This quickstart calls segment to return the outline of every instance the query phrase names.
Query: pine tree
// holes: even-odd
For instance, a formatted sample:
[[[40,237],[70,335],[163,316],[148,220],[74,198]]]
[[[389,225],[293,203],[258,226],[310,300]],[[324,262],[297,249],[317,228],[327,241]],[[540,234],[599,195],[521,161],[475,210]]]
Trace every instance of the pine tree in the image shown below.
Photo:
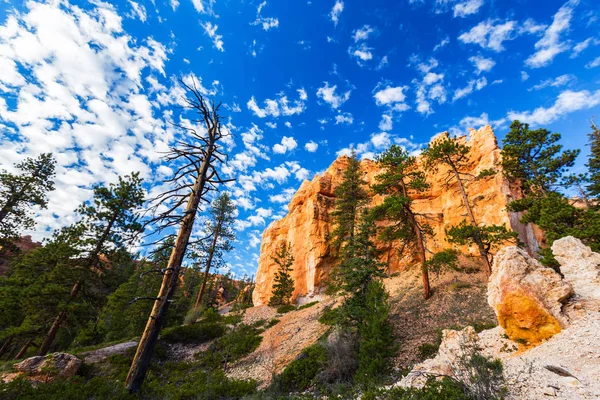
[[[421,221],[421,216],[413,210],[410,192],[418,193],[425,190],[430,186],[426,183],[424,174],[417,166],[415,157],[409,155],[407,151],[396,145],[393,145],[375,159],[384,172],[376,176],[376,183],[371,187],[375,193],[386,196],[383,203],[372,210],[374,217],[379,220],[387,220],[393,222],[381,229],[380,238],[385,241],[401,240],[404,246],[401,251],[411,250],[415,252],[421,265],[421,270],[424,296],[427,300],[430,296],[430,287],[426,251],[426,238],[432,234],[431,228],[425,222]]]
[[[587,187],[587,192],[595,201],[594,208],[598,208],[598,204],[600,203],[600,130],[593,120],[590,123],[592,131],[588,136],[590,143],[590,155],[586,165],[589,172],[589,184]]]
[[[273,262],[279,267],[275,275],[273,289],[269,305],[274,306],[285,305],[289,304],[294,290],[295,285],[291,273],[293,270],[294,257],[291,251],[291,244],[284,242],[282,242],[273,257]]]
[[[204,257],[201,258],[206,262],[205,267],[204,276],[194,307],[196,310],[201,303],[202,298],[205,292],[206,284],[211,267],[214,263],[218,266],[223,263],[223,253],[233,249],[231,243],[235,238],[235,232],[233,228],[235,221],[236,208],[227,192],[220,195],[217,199],[213,201],[210,216],[205,225],[206,238],[200,244],[200,252]],[[209,241],[208,246],[206,241]]]
[[[528,197],[542,195],[556,188],[560,179],[564,175],[568,168],[572,167],[580,150],[568,150],[562,151],[562,145],[558,144],[561,138],[560,134],[551,132],[543,128],[530,130],[529,125],[516,120],[511,123],[509,132],[503,140],[502,157],[502,166],[505,174],[509,180],[520,183],[524,190],[524,195]]]
[[[438,139],[428,146],[423,152],[426,162],[426,167],[436,171],[442,164],[448,168],[445,180],[446,187],[450,187],[455,183],[459,190],[469,221],[464,221],[448,230],[447,234],[449,242],[460,244],[475,244],[488,273],[492,272],[492,256],[490,252],[494,246],[516,239],[517,234],[508,230],[505,226],[497,225],[486,226],[478,223],[464,183],[474,178],[467,172],[469,147],[452,138],[447,137]],[[489,176],[493,171],[486,170],[482,176]]]
[[[111,184],[107,187],[101,185],[94,187],[94,196],[91,202],[82,204],[77,211],[83,217],[80,221],[57,232],[52,240],[56,243],[69,246],[77,252],[77,257],[69,259],[66,269],[74,282],[68,296],[51,326],[38,351],[38,355],[45,355],[50,349],[59,330],[69,314],[70,305],[78,298],[82,290],[96,282],[105,280],[105,274],[109,271],[117,271],[114,266],[109,268],[109,261],[112,257],[122,255],[126,248],[136,237],[142,229],[136,212],[144,201],[144,193],[141,187],[141,180],[138,173],[119,178],[118,184]]]
[[[22,162],[15,165],[15,169],[21,171],[19,175],[10,173],[4,170],[0,172],[0,246],[10,246],[11,241],[19,237],[22,231],[34,227],[35,223],[31,215],[31,207],[36,206],[43,208],[47,208],[47,193],[54,190],[55,161],[50,153],[43,153],[35,159],[27,158]]]
[[[370,282],[367,287],[362,323],[359,327],[358,333],[359,337],[358,368],[355,376],[358,382],[365,384],[369,384],[375,380],[380,376],[387,374],[391,370],[392,364],[392,359],[398,350],[398,346],[396,345],[392,326],[390,322],[390,311],[389,296],[383,285],[380,281],[375,280]]]

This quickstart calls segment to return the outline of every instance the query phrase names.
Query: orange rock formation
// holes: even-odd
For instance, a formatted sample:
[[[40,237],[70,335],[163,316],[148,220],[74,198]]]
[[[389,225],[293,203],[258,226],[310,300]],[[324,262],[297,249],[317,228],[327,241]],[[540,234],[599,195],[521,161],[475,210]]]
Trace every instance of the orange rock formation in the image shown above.
[[[340,184],[343,172],[347,165],[349,158],[341,156],[321,175],[316,175],[312,181],[304,181],[290,202],[287,216],[274,222],[264,231],[253,299],[255,305],[267,304],[270,297],[275,273],[277,268],[272,259],[278,245],[283,241],[289,242],[295,258],[293,276],[295,280],[294,299],[300,303],[319,299],[325,281],[335,262],[328,244],[328,236],[333,229],[330,213],[334,209],[336,187]],[[518,232],[521,240],[534,252],[537,248],[536,233],[530,228],[518,223],[519,215],[507,212],[506,206],[509,201],[519,197],[518,191],[512,188],[501,173],[491,176],[466,182],[466,188],[478,223],[506,225]],[[457,186],[445,187],[444,180],[448,171],[444,167],[429,175],[430,189],[414,198],[415,209],[420,213],[427,214],[435,235],[427,246],[434,252],[451,246],[445,239],[445,229],[461,222],[467,216]],[[477,130],[471,130],[469,135],[457,139],[470,147],[468,172],[476,177],[481,171],[491,168],[500,172],[500,150],[490,125]],[[384,252],[383,261],[387,263],[388,272],[400,271],[411,264],[411,259],[398,257],[399,242],[380,246]],[[361,164],[365,180],[370,184],[374,182],[374,177],[381,172],[376,163],[365,159]],[[382,198],[374,195],[372,205],[381,204]],[[465,249],[461,250],[476,255],[476,248]]]

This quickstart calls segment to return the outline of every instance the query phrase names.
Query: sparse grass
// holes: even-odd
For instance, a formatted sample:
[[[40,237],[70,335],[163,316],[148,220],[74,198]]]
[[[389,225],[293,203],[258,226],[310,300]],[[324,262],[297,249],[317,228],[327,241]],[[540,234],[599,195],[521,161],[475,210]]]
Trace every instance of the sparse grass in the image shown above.
[[[178,343],[193,343],[198,344],[203,343],[221,336],[225,333],[225,327],[221,324],[213,322],[205,322],[178,326],[165,329],[161,332],[161,339],[171,343],[177,342]]]
[[[454,282],[449,285],[449,288],[454,291],[458,291],[458,290],[471,288],[474,286],[470,283],[464,282],[459,282]]]
[[[278,307],[276,311],[280,314],[284,314],[289,312],[291,311],[295,311],[297,306],[290,304],[286,305],[283,305]]]
[[[273,318],[265,327],[265,329],[268,329],[274,326],[278,323],[280,322],[280,320],[276,318]]]
[[[313,306],[319,303],[318,301],[315,301],[308,303],[301,306],[297,308],[297,310],[301,310],[312,307]]]

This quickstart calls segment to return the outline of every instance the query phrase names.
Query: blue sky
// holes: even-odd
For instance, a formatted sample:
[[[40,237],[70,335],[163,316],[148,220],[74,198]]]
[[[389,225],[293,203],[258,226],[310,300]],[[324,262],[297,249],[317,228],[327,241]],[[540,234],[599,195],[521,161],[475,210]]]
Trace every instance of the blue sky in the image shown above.
[[[490,122],[500,141],[515,118],[562,133],[566,147],[584,147],[589,129],[588,120],[600,110],[600,11],[593,0],[568,1],[412,0],[384,1],[319,0],[255,1],[215,0],[142,0],[110,2],[5,2],[0,5],[0,166],[8,169],[23,158],[52,150],[58,161],[57,190],[51,194],[48,210],[38,210],[38,229],[32,234],[39,239],[74,220],[73,209],[90,197],[92,184],[115,181],[118,175],[140,170],[150,195],[160,192],[162,179],[172,170],[160,160],[160,153],[180,135],[170,122],[191,123],[178,107],[183,92],[175,78],[195,79],[207,96],[224,101],[223,113],[233,137],[227,144],[231,161],[223,173],[238,180],[228,188],[239,207],[237,244],[228,259],[234,272],[254,274],[263,229],[273,220],[285,215],[287,203],[302,181],[327,168],[336,157],[353,149],[366,159],[396,142],[416,152],[436,133],[447,130],[457,135]],[[577,168],[585,162],[585,148]]]

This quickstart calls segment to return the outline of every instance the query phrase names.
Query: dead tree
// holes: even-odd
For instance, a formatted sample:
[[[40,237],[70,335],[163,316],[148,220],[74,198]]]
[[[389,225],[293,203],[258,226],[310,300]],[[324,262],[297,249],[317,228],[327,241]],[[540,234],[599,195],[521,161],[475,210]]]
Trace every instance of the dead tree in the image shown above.
[[[178,126],[187,130],[187,140],[178,140],[165,157],[166,162],[178,165],[172,177],[166,181],[174,187],[156,197],[152,210],[155,214],[148,222],[158,227],[155,232],[159,233],[168,228],[179,227],[167,267],[163,274],[162,284],[158,294],[154,300],[154,304],[128,374],[125,387],[132,393],[139,392],[151,360],[154,347],[167,314],[169,303],[177,287],[179,274],[187,249],[195,220],[201,201],[207,201],[207,193],[211,190],[217,190],[217,185],[232,181],[220,179],[216,166],[226,162],[226,156],[220,149],[221,140],[229,134],[222,132],[219,112],[220,104],[208,103],[193,82],[189,85],[180,79],[180,83],[189,91],[189,98],[184,98],[187,108],[196,112],[200,119],[192,120],[195,124],[204,124],[208,132],[202,133],[191,127]],[[184,213],[178,211],[185,205]]]

